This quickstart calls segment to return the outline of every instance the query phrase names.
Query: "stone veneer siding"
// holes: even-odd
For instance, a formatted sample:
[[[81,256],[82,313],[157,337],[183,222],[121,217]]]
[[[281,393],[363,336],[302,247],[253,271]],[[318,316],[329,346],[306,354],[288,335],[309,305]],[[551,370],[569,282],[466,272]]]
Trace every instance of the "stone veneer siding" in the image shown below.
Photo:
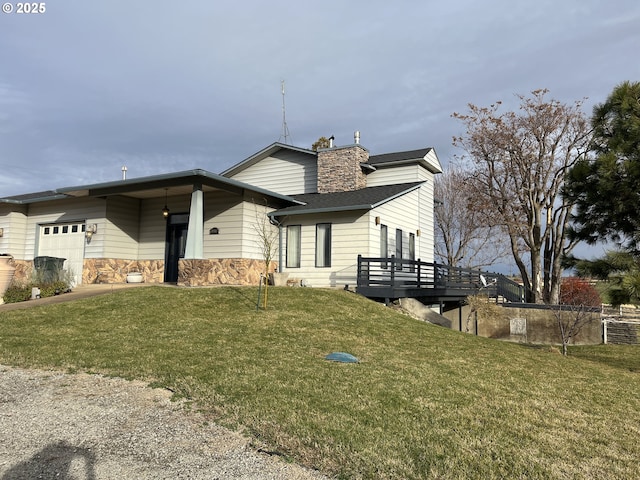
[[[317,189],[318,193],[329,193],[358,190],[366,187],[366,177],[362,170],[361,165],[369,160],[369,152],[363,147],[359,145],[351,145],[351,146],[323,149],[318,151],[317,165]]]
[[[264,261],[251,259],[237,258],[226,259],[180,259],[178,269],[178,285],[185,286],[232,285],[258,285],[260,278],[260,274],[264,272]],[[277,270],[277,262],[272,262],[272,272]]]
[[[17,283],[24,284],[31,282],[34,267],[33,266],[33,261],[18,260],[14,259],[13,264],[16,268],[13,279],[12,281]]]
[[[251,259],[235,258],[233,259],[217,259],[179,260],[179,272],[178,285],[187,286],[230,285],[258,285],[260,277],[260,273],[264,273],[264,261]],[[144,283],[164,283],[164,260],[103,259],[84,259],[83,265],[82,284],[115,283],[126,283],[127,272],[142,272]],[[21,283],[27,283],[31,281],[33,269],[33,261],[14,260],[15,271],[14,281]],[[277,262],[272,262],[270,273],[277,271]]]
[[[82,284],[111,283],[126,283],[127,273],[134,272],[138,272],[142,273],[144,283],[164,283],[164,260],[141,260],[119,259],[110,259],[102,258],[100,259],[84,259],[83,267],[82,280]]]

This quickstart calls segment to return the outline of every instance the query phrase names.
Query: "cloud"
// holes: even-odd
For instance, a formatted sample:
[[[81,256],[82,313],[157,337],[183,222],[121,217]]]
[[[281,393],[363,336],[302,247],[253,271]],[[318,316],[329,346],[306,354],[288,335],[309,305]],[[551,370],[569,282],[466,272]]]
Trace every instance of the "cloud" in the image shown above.
[[[0,196],[67,186],[87,179],[98,182],[116,179],[123,164],[128,164],[130,177],[196,167],[220,172],[280,138],[283,107],[279,81],[286,80],[287,121],[294,144],[308,148],[319,136],[335,134],[338,143],[351,143],[354,130],[361,130],[363,144],[376,154],[433,145],[444,162],[454,153],[450,138],[462,130],[450,113],[465,110],[468,102],[484,106],[503,99],[505,106],[518,105],[514,94],[548,87],[553,97],[569,102],[590,96],[586,109],[603,100],[618,82],[640,78],[637,54],[640,5],[630,0],[617,1],[615,9],[599,1],[481,2],[414,2],[272,1],[193,1],[185,3],[143,0],[135,2],[70,0],[49,5],[44,15],[0,17],[0,97]]]

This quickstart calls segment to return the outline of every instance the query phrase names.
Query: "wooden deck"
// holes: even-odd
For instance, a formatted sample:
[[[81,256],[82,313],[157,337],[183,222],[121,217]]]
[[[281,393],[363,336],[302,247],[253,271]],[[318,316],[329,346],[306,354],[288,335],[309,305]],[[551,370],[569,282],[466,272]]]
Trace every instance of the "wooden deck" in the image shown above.
[[[523,287],[499,274],[477,270],[465,269],[432,263],[423,262],[419,260],[398,259],[393,256],[386,258],[370,258],[358,256],[357,285],[356,291],[364,296],[388,301],[400,298],[418,298],[435,303],[442,302],[460,301],[470,295],[485,293],[490,297],[500,298],[507,302],[523,302],[525,298]]]

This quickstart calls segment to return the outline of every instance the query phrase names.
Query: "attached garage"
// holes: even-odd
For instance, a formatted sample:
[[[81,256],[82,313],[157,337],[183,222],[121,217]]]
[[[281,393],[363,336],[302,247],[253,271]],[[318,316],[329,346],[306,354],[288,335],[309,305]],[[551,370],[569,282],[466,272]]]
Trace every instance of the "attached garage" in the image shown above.
[[[63,268],[71,273],[74,279],[74,285],[80,284],[82,279],[85,239],[85,222],[72,222],[70,223],[61,223],[40,225],[39,232],[40,230],[37,252],[37,256],[45,256],[62,258],[66,259]]]

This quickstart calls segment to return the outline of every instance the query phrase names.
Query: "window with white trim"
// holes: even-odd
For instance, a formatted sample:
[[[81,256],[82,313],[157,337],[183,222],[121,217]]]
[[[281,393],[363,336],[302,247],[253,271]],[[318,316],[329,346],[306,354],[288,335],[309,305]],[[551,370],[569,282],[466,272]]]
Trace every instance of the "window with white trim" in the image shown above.
[[[388,258],[388,230],[387,225],[382,224],[380,227],[380,257],[384,259]],[[382,261],[381,268],[386,269],[388,265],[386,261]]]
[[[316,225],[316,244],[315,267],[331,267],[331,223],[322,223]]]
[[[395,243],[396,241],[395,250],[395,256],[398,261],[402,259],[403,249],[402,241],[403,237],[403,233],[401,229],[396,229],[396,236]],[[402,268],[402,264],[398,262],[397,270],[401,270]]]
[[[301,250],[301,225],[288,225],[286,232],[287,239],[286,252],[286,268],[300,268]]]

